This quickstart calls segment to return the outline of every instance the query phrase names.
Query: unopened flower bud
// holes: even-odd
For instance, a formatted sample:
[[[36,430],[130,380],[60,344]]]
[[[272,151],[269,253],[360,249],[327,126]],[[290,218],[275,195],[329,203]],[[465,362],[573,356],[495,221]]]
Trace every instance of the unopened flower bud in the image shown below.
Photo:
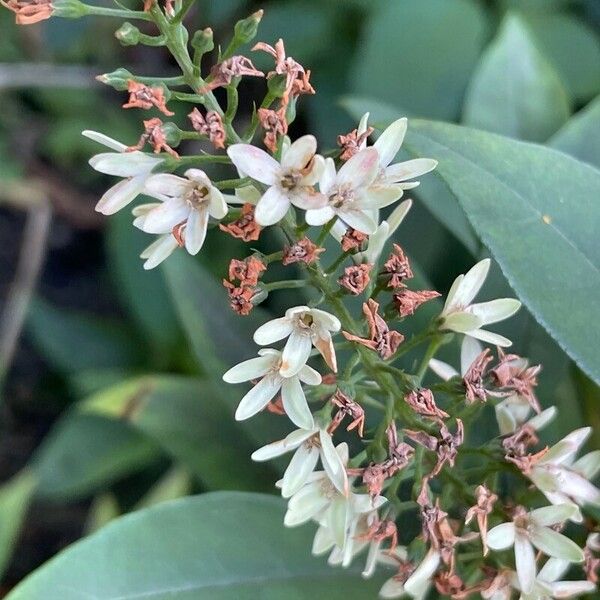
[[[52,1],[53,15],[64,18],[80,18],[87,15],[88,11],[86,6],[78,0],[56,0]]]
[[[283,97],[286,90],[287,84],[287,79],[285,75],[276,75],[271,77],[267,79],[267,84],[269,92],[273,97],[279,98]]]
[[[126,91],[130,81],[135,79],[133,74],[124,68],[120,68],[112,72],[97,76],[96,79],[100,82],[108,85],[119,91]]]
[[[199,30],[195,32],[190,43],[198,55],[202,56],[205,53],[212,51],[214,48],[213,33],[212,29],[208,27],[203,30]]]
[[[240,45],[248,43],[255,38],[257,33],[259,24],[263,16],[264,12],[262,9],[257,11],[248,17],[237,22],[234,29],[234,33],[236,40]]]
[[[138,44],[140,39],[140,30],[129,22],[125,22],[115,33],[115,36],[123,46],[133,46]]]
[[[170,146],[178,146],[180,143],[182,138],[182,134],[181,130],[175,123],[171,122],[165,122],[162,126],[162,130],[165,136],[167,144]]]

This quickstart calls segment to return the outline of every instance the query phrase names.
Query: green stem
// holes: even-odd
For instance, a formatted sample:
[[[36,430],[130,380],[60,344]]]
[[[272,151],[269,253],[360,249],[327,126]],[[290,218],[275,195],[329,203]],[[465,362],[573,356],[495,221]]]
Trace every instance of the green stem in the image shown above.
[[[417,371],[416,376],[417,384],[420,385],[427,370],[428,366],[430,360],[434,357],[442,343],[443,337],[438,335],[432,339],[422,359]]]
[[[351,254],[349,250],[341,254],[332,264],[325,268],[325,273],[328,275],[333,275],[337,269],[345,260]]]
[[[281,289],[290,289],[306,287],[310,283],[306,280],[283,280],[279,281],[261,285],[261,287],[268,292]]]
[[[153,18],[149,13],[142,11],[133,11],[125,9],[114,9],[106,7],[88,5],[84,5],[86,15],[93,16],[105,16],[118,18],[143,20],[152,22]]]

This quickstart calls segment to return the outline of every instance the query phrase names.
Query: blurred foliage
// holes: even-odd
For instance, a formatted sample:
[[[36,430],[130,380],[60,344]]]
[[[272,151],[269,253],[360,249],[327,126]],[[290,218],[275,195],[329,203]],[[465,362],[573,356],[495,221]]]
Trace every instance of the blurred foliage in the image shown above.
[[[80,300],[59,271],[53,301],[41,294],[29,309],[27,337],[50,372],[31,393],[55,395],[63,410],[23,471],[16,464],[0,489],[0,570],[6,569],[30,502],[76,503],[85,500],[90,511],[84,532],[93,532],[121,514],[193,492],[224,489],[267,490],[274,477],[269,467],[249,461],[250,450],[285,433],[284,423],[275,415],[263,414],[249,426],[232,421],[236,401],[218,386],[223,368],[250,355],[250,334],[257,324],[283,307],[272,297],[248,319],[229,314],[221,282],[229,256],[243,256],[243,245],[221,238],[200,257],[175,256],[160,270],[144,273],[138,256],[146,242],[125,213],[102,224],[103,248],[95,250],[99,270],[84,275],[94,283],[92,296]],[[266,11],[258,38],[272,44],[281,36],[289,53],[312,70],[317,95],[304,102],[292,134],[313,130],[324,147],[355,126],[356,118],[369,109],[372,124],[379,128],[400,115],[445,120],[544,144],[600,169],[600,9],[597,0],[283,0],[259,3],[248,0],[199,1],[190,19],[190,29],[211,25],[219,42],[226,44],[232,22],[260,7]],[[129,144],[138,138],[143,112],[118,110],[125,97],[94,82],[93,76],[122,65],[134,72],[176,73],[173,63],[159,50],[139,47],[121,48],[111,35],[119,25],[107,19],[69,21],[56,19],[31,28],[16,28],[8,11],[0,10],[0,179],[36,177],[56,187],[57,232],[94,230],[93,202],[109,184],[85,165],[98,146],[80,135],[82,129],[97,129]],[[527,259],[538,253],[555,253],[555,271],[538,271],[539,276],[576,296],[573,281],[579,274],[577,228],[566,245],[575,251],[571,259],[550,228],[497,231],[493,216],[507,198],[531,198],[529,172],[518,173],[519,154],[549,154],[549,150],[474,132],[453,138],[451,126],[413,124],[405,151],[437,156],[442,145],[445,163],[413,193],[416,205],[396,236],[435,288],[446,293],[452,280],[487,252],[479,236],[503,268],[518,295],[531,295],[518,276],[533,270]],[[282,560],[273,547],[304,558],[303,575],[317,574],[328,597],[352,598],[352,581],[308,556],[308,532],[288,532],[278,543],[280,503],[231,495],[223,506],[229,518],[221,520],[219,495],[183,501],[186,510],[171,518],[171,505],[144,512],[123,522],[138,542],[131,548],[117,525],[69,551],[97,562],[93,579],[110,584],[111,563],[96,561],[101,555],[124,559],[148,551],[148,561],[172,555],[193,556],[178,544],[184,540],[210,560],[210,548],[197,547],[198,535],[243,523],[249,546],[265,536],[253,569],[269,580]],[[556,305],[549,323],[545,308],[534,304],[498,329],[516,340],[515,350],[544,365],[540,380],[541,405],[561,407],[561,419],[552,426],[555,437],[586,422],[598,427],[599,387],[578,369],[538,321],[565,347],[586,344],[571,353],[589,366],[597,341],[586,315],[600,314],[600,297],[574,298],[566,312]],[[555,165],[537,195],[586,193],[596,204],[583,205],[574,227],[598,227],[598,200],[582,189],[588,178],[569,179],[569,172],[589,168],[556,152]],[[484,155],[497,180],[484,182],[469,166],[472,154]],[[55,597],[51,581],[63,567],[62,557],[38,577],[48,599]],[[509,293],[507,278],[496,268],[485,290],[492,297]],[[517,190],[507,190],[498,174],[511,167],[521,179]],[[84,266],[92,259],[51,252],[49,264],[81,260]],[[214,518],[198,517],[201,503],[213,504]],[[12,83],[9,68],[36,75]],[[7,408],[18,414],[21,408],[10,393],[4,395]],[[518,214],[514,224],[527,225],[530,215]],[[217,547],[235,561],[235,549]],[[243,89],[249,105],[254,83]],[[164,532],[168,541],[151,538],[156,531]],[[44,405],[33,409],[49,420]],[[93,593],[107,597],[107,589],[94,588]],[[534,175],[536,186],[544,179],[542,171]],[[13,597],[27,598],[27,586]],[[588,302],[579,314],[568,312]],[[443,350],[456,356],[455,346]],[[10,432],[10,419],[1,424]]]

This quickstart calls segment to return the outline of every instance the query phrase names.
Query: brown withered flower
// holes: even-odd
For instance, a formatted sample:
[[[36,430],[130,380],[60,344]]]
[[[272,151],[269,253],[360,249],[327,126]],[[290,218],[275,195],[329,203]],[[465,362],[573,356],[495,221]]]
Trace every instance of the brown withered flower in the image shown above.
[[[434,583],[437,590],[442,596],[447,596],[455,599],[460,598],[464,598],[465,585],[461,578],[454,572],[450,570],[446,570],[436,574],[434,578]]]
[[[365,142],[374,130],[373,127],[369,127],[359,135],[357,128],[344,135],[338,135],[337,140],[337,144],[341,149],[340,160],[346,161],[359,152]]]
[[[223,284],[228,293],[231,307],[233,311],[240,315],[246,316],[251,312],[254,307],[254,305],[252,301],[255,293],[253,288],[245,286],[236,286],[228,281],[223,279]]]
[[[483,384],[483,380],[485,376],[488,365],[493,359],[490,349],[487,348],[479,354],[470,366],[463,378],[463,383],[465,387],[466,400],[468,404],[472,404],[478,400],[485,403],[487,397],[487,392]]]
[[[285,115],[285,111],[283,107],[277,110],[262,108],[258,109],[257,113],[260,125],[265,133],[263,142],[268,149],[274,154],[277,149],[277,141],[279,136],[287,135],[288,125]]]
[[[437,419],[444,419],[449,417],[448,413],[445,412],[437,407],[433,393],[430,389],[425,388],[421,388],[417,390],[413,390],[404,397],[405,402],[418,414],[427,417]]]
[[[398,532],[395,522],[390,520],[383,520],[375,519],[369,526],[366,532],[358,537],[359,540],[381,543],[388,539],[390,540],[390,546],[387,552],[393,554],[398,544]]]
[[[476,490],[476,505],[470,507],[466,514],[465,524],[469,524],[473,518],[476,518],[483,547],[483,555],[487,557],[488,551],[487,541],[488,521],[488,515],[493,511],[494,503],[498,500],[498,496],[492,492],[484,485],[479,485]]]
[[[151,87],[133,80],[127,80],[128,88],[129,98],[127,103],[123,104],[123,108],[141,108],[147,110],[155,107],[160,111],[167,116],[172,116],[176,114],[167,108],[163,88],[159,86],[155,87]]]
[[[363,438],[365,419],[365,414],[363,409],[358,403],[338,389],[330,400],[338,409],[327,429],[328,433],[332,434],[337,428],[345,417],[348,416],[353,420],[347,427],[347,432],[356,428],[359,437]]]
[[[367,321],[369,329],[369,338],[362,338],[342,330],[342,333],[347,340],[359,343],[377,352],[381,358],[385,360],[391,357],[395,352],[404,339],[403,335],[396,331],[391,331],[383,318],[378,313],[379,304],[375,301],[369,298],[368,302],[363,304],[363,312]]]
[[[226,134],[221,117],[216,111],[208,111],[205,118],[197,108],[195,108],[187,115],[191,123],[194,130],[202,135],[206,135],[215,148],[221,149],[225,147]]]
[[[246,242],[258,240],[262,229],[262,227],[255,222],[254,215],[255,209],[254,205],[247,203],[242,206],[241,215],[238,219],[227,224],[219,224],[219,228],[223,231],[229,234],[235,238],[240,239]]]
[[[435,298],[440,296],[441,294],[436,291],[413,291],[405,288],[401,288],[393,294],[393,301],[400,317],[412,316],[416,310],[424,303]]]
[[[441,424],[438,437],[433,436],[423,431],[404,430],[406,436],[415,442],[429,450],[437,453],[437,462],[430,474],[431,478],[437,476],[444,465],[454,466],[459,446],[464,442],[464,427],[461,419],[456,419],[457,429],[454,434],[451,433],[445,423]]]
[[[151,118],[153,119],[143,121],[144,127],[144,132],[135,146],[131,146],[126,149],[127,152],[139,151],[143,149],[147,142],[153,147],[154,153],[159,153],[163,150],[175,158],[179,158],[178,153],[167,144],[166,137],[163,128],[163,122],[158,118]]]
[[[360,264],[347,267],[344,269],[344,273],[338,281],[339,284],[353,295],[360,295],[366,288],[370,281],[370,272],[372,269],[373,265],[367,264]]]
[[[383,267],[383,274],[388,275],[389,276],[388,287],[395,288],[393,289],[404,287],[403,280],[412,278],[413,274],[407,257],[401,247],[397,244],[393,244],[393,250]]]
[[[368,239],[367,235],[355,229],[349,228],[342,237],[341,242],[341,247],[344,252],[348,252],[354,249],[360,249],[364,241]]]
[[[285,247],[282,260],[282,264],[285,266],[298,262],[302,262],[306,264],[310,264],[317,260],[320,253],[324,252],[325,249],[319,247],[308,238],[304,237],[293,245]]]
[[[235,77],[247,76],[264,77],[264,73],[256,69],[250,60],[246,56],[236,55],[213,66],[210,72],[210,81],[207,81],[204,87],[197,91],[202,94],[220,87],[229,85]]]
[[[0,0],[0,4],[12,11],[15,15],[15,22],[19,25],[27,25],[36,23],[48,19],[52,16],[54,9],[50,0]]]
[[[233,282],[237,279],[240,283],[240,285],[252,287],[256,286],[261,275],[267,268],[265,264],[258,258],[254,256],[251,256],[243,260],[232,259],[229,266],[228,273],[229,280]]]
[[[490,371],[497,387],[507,395],[515,392],[527,400],[534,411],[539,414],[542,410],[534,390],[537,385],[537,376],[541,370],[541,365],[538,365],[529,367],[527,361],[521,357],[515,354],[506,354],[499,348],[498,353],[499,361],[495,368]]]

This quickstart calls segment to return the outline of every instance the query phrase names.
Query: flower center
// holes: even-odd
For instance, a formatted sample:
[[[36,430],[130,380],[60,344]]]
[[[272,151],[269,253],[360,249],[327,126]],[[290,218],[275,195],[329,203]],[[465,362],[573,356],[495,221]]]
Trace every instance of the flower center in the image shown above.
[[[302,178],[302,174],[297,170],[289,170],[280,178],[280,184],[283,189],[287,191],[290,191],[296,188],[300,182]]]
[[[330,205],[336,208],[341,208],[350,204],[354,200],[355,194],[354,190],[349,184],[345,184],[334,189],[333,192],[329,194],[328,198]]]
[[[209,200],[209,191],[206,186],[194,185],[185,193],[184,198],[185,200],[192,209],[198,210],[207,205]]]
[[[328,478],[324,478],[321,483],[320,488],[320,492],[322,496],[329,500],[333,500],[336,496],[338,492],[335,487]]]

